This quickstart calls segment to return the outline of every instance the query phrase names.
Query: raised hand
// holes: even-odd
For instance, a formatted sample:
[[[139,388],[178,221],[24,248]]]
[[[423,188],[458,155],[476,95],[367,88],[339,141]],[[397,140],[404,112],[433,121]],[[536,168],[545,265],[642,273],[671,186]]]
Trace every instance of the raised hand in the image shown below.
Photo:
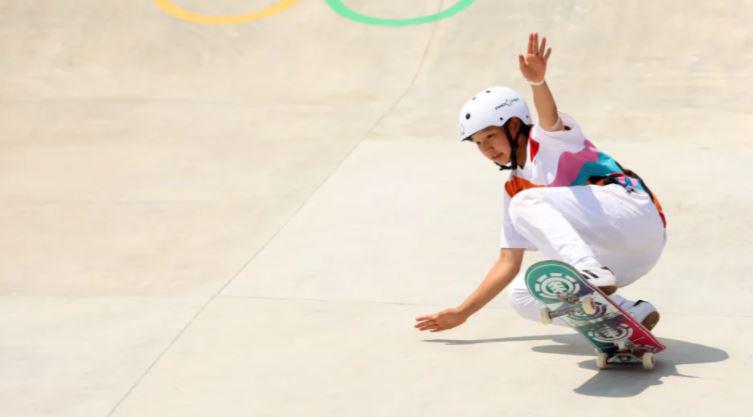
[[[552,51],[551,48],[546,49],[546,40],[545,36],[539,46],[539,37],[538,33],[531,33],[529,36],[527,52],[526,55],[519,55],[519,62],[521,72],[528,82],[536,84],[543,81],[546,73],[547,63]]]

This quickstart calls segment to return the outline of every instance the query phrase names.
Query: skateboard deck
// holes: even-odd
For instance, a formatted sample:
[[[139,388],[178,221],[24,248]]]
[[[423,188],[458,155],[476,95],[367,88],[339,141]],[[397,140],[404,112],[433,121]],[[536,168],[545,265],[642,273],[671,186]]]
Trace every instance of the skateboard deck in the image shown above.
[[[649,330],[618,306],[600,290],[589,283],[575,268],[564,262],[550,260],[536,263],[529,267],[525,276],[526,285],[530,293],[538,300],[546,305],[541,311],[541,321],[547,323],[558,317],[581,334],[597,349],[597,369],[605,369],[608,363],[642,363],[645,369],[652,369],[654,365],[654,355],[667,348],[653,336]]]

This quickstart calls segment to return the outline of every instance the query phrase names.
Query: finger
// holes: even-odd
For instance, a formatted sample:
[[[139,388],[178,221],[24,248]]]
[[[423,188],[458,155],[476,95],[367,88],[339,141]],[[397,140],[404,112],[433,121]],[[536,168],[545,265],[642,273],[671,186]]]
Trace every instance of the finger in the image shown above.
[[[533,50],[533,38],[534,34],[530,32],[529,37],[527,52],[529,54],[531,54]]]
[[[519,55],[519,64],[521,69],[522,69],[526,66],[525,57],[524,59],[523,55]]]
[[[432,330],[438,328],[438,325],[434,324],[433,325],[425,326],[419,329],[421,331]]]
[[[539,43],[538,38],[538,33],[534,33],[534,38],[533,49],[532,53],[534,54],[538,54],[538,47]]]
[[[552,48],[549,48],[544,56],[544,60],[545,62],[548,61],[550,54],[551,56]]]
[[[413,327],[422,328],[433,326],[437,324],[435,321],[426,321],[417,324]]]
[[[539,55],[543,56],[546,50],[546,42],[547,40],[545,36],[544,38],[543,36],[541,45],[539,49]]]

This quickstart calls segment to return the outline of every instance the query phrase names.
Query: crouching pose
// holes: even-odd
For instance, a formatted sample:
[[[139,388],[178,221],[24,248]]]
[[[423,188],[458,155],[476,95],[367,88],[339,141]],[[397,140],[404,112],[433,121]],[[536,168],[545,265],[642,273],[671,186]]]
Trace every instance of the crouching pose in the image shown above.
[[[538,123],[533,123],[527,104],[519,94],[507,87],[492,87],[478,93],[462,107],[459,117],[460,140],[474,142],[481,153],[504,170],[512,171],[504,189],[504,210],[500,243],[500,257],[481,284],[460,306],[417,318],[415,328],[434,332],[449,329],[461,324],[509,285],[509,297],[514,308],[523,317],[538,321],[542,304],[528,292],[520,269],[525,250],[538,250],[547,258],[566,262],[580,270],[585,277],[612,297],[617,304],[650,329],[658,323],[659,313],[650,302],[628,300],[616,294],[617,289],[628,285],[648,273],[657,262],[666,243],[665,218],[659,202],[639,176],[596,148],[573,118],[558,111],[550,90],[545,81],[546,66],[552,48],[546,49],[546,37],[539,46],[538,34],[530,34],[527,54],[519,56],[520,70],[532,88]],[[566,325],[560,318],[553,323]]]

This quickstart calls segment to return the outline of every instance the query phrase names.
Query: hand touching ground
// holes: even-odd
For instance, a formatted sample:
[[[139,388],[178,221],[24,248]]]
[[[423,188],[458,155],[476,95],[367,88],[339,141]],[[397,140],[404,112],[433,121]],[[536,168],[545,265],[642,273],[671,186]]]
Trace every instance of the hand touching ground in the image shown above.
[[[437,332],[453,328],[465,322],[468,317],[455,308],[447,309],[435,314],[421,316],[416,318],[416,323],[414,327],[421,331]]]

